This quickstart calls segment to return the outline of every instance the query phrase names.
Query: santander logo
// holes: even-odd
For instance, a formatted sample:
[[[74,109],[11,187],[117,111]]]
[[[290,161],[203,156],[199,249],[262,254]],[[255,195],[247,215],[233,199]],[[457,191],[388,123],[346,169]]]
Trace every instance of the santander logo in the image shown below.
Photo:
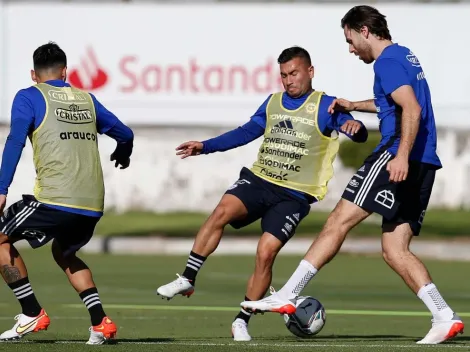
[[[81,89],[89,91],[95,90],[103,87],[108,81],[108,75],[100,66],[96,57],[95,53],[91,47],[88,47],[85,53],[85,56],[81,57],[80,66],[71,70],[68,74],[68,80],[72,86]]]
[[[209,62],[193,56],[188,56],[184,53],[177,54],[178,60],[166,62],[154,61],[152,55],[134,54],[115,55],[99,53],[99,57],[106,63],[107,70],[102,68],[93,49],[88,47],[81,58],[79,67],[72,68],[69,72],[68,79],[71,85],[80,89],[91,91],[99,89],[109,85],[109,71],[113,72],[113,78],[112,91],[126,94],[157,94],[162,95],[185,94],[196,95],[203,94],[212,96],[217,95],[221,96],[231,94],[266,94],[283,89],[279,73],[279,65],[271,58],[260,61],[248,57],[238,63],[227,61]]]

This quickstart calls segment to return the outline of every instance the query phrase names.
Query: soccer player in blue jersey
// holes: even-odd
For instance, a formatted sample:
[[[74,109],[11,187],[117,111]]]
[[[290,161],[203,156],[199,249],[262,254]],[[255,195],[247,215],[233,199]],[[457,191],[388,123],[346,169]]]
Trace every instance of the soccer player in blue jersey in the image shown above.
[[[356,142],[364,142],[367,138],[367,130],[361,122],[355,121],[349,113],[339,112],[331,114],[327,111],[335,98],[312,88],[314,72],[309,53],[299,46],[283,50],[278,59],[282,81],[285,91],[272,94],[268,97],[246,124],[215,138],[201,142],[193,141],[184,143],[177,148],[177,154],[184,158],[195,155],[226,151],[247,144],[264,135],[257,160],[251,169],[243,168],[238,179],[228,190],[198,233],[183,274],[174,281],[158,288],[157,293],[169,299],[178,294],[189,296],[193,293],[197,274],[208,256],[216,250],[225,226],[229,224],[238,229],[260,219],[263,233],[257,248],[255,271],[249,280],[245,298],[256,300],[264,296],[271,282],[273,265],[276,255],[294,234],[297,226],[310,210],[310,205],[322,199],[327,191],[327,184],[333,175],[333,163],[339,147],[337,132],[342,132]],[[232,334],[235,341],[247,341],[251,339],[247,327],[251,314],[242,309],[232,324]]]
[[[0,172],[0,213],[5,208],[9,186],[12,181],[26,141],[29,137],[33,149],[35,169],[37,174],[34,195],[23,195],[22,199],[9,207],[0,218],[0,273],[18,300],[22,309],[13,328],[0,334],[0,341],[21,339],[24,335],[47,329],[51,320],[38,301],[29,282],[27,270],[24,261],[13,244],[19,240],[26,239],[33,248],[38,248],[52,240],[52,253],[55,260],[79,295],[89,312],[91,320],[90,335],[87,344],[102,344],[116,336],[117,327],[105,314],[90,269],[75,253],[88,243],[98,222],[103,215],[104,199],[104,185],[98,145],[98,134],[105,134],[117,141],[117,146],[111,157],[117,167],[128,168],[133,147],[133,132],[108,110],[91,94],[71,87],[66,81],[67,69],[67,58],[63,50],[56,43],[48,43],[36,49],[33,55],[34,68],[31,72],[32,80],[38,84],[19,91],[14,98],[11,114],[11,129],[4,148]]]
[[[358,102],[350,102],[344,99],[335,99],[328,110],[333,113],[340,111],[360,111],[376,113],[380,121],[381,142],[352,178],[341,199],[329,217],[319,237],[315,240],[297,269],[283,288],[275,294],[257,302],[241,302],[242,307],[264,311],[281,312],[287,310],[295,310],[293,303],[302,290],[321,268],[333,258],[339,250],[349,230],[373,213],[377,213],[383,216],[382,233],[382,250],[385,261],[405,282],[409,287],[424,303],[433,315],[432,328],[418,344],[438,344],[463,332],[464,324],[443,299],[424,265],[410,250],[409,245],[413,237],[419,235],[433,186],[436,171],[442,167],[436,152],[436,128],[429,87],[419,60],[411,50],[393,42],[384,16],[371,6],[355,6],[345,15],[341,22],[350,52],[367,64],[374,63],[375,78],[373,87],[374,99]]]

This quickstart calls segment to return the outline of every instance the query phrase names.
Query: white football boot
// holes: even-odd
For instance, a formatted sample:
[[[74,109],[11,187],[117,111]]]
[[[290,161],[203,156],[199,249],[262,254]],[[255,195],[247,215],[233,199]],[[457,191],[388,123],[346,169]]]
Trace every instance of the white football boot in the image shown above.
[[[50,324],[50,319],[44,309],[42,309],[39,315],[34,317],[30,317],[23,314],[20,314],[15,317],[16,322],[12,329],[6,331],[0,335],[0,341],[4,341],[17,340],[21,338],[25,335],[31,333],[37,332],[42,330],[46,330]]]
[[[290,300],[283,298],[271,287],[270,290],[271,295],[260,300],[256,301],[244,301],[239,305],[246,310],[250,311],[254,313],[272,312],[289,315],[295,313],[296,309],[295,303]]]
[[[432,326],[430,330],[426,336],[421,340],[416,343],[418,344],[438,344],[455,337],[459,334],[462,334],[464,329],[464,324],[458,315],[454,313],[452,320],[442,321],[432,320]]]
[[[157,289],[157,294],[169,300],[175,296],[175,295],[180,294],[189,298],[194,292],[194,287],[186,277],[177,274],[177,279],[173,281],[168,284],[161,286]]]
[[[232,336],[235,342],[236,341],[250,341],[251,337],[248,332],[248,325],[243,319],[237,318],[232,324]]]

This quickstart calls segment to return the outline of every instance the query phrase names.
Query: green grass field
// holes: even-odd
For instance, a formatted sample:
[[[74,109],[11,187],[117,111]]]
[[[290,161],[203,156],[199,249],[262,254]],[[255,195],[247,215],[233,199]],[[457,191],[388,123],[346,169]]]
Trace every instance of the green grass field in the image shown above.
[[[297,339],[285,327],[281,316],[269,313],[253,317],[250,326],[253,339],[250,343],[234,343],[230,337],[231,323],[244,296],[246,281],[255,263],[252,257],[215,256],[208,259],[198,278],[196,293],[189,299],[178,297],[168,302],[155,295],[156,287],[173,279],[176,273],[182,271],[186,261],[185,257],[89,255],[82,256],[93,269],[105,309],[119,327],[117,346],[84,346],[88,336],[89,318],[86,310],[64,276],[54,264],[47,248],[34,251],[24,251],[24,257],[29,267],[30,280],[38,298],[53,320],[48,331],[25,337],[21,342],[0,344],[0,351],[89,351],[93,350],[134,351],[309,351],[427,351],[470,350],[469,338],[464,334],[454,341],[437,347],[418,346],[414,343],[430,329],[430,316],[421,301],[412,294],[380,258],[341,255],[326,267],[313,281],[304,293],[314,296],[324,304],[327,314],[326,326],[315,339]],[[426,261],[441,292],[449,304],[464,317],[470,317],[470,281],[456,277],[459,271],[468,272],[468,263]],[[14,322],[13,318],[19,311],[19,307],[11,291],[4,285],[0,290],[2,299],[0,307],[0,330],[10,329]],[[280,256],[276,262],[273,286],[279,289],[300,261],[300,257]]]
[[[109,212],[102,218],[97,227],[96,234],[101,235],[113,236],[130,235],[142,236],[151,235],[174,236],[184,237],[194,236],[207,217],[207,214],[191,213],[172,213],[164,214],[160,213],[136,212],[121,214],[116,214]],[[423,228],[421,234],[426,237],[465,237],[470,236],[470,212],[465,211],[443,210],[434,209],[427,212]],[[322,228],[329,213],[312,211],[302,222],[297,229],[296,236],[317,234]],[[353,229],[350,235],[371,236],[377,236],[380,232],[381,217],[373,216]],[[250,235],[258,235],[260,231],[260,225],[259,221],[239,230],[235,230],[230,226],[226,226],[226,234],[239,236]]]

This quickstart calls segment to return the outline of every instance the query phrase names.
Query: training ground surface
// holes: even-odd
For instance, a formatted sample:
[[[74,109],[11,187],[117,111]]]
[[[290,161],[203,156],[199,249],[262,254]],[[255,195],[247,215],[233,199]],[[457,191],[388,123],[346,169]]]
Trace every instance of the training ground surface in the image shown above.
[[[231,323],[245,292],[245,285],[254,263],[253,257],[212,257],[207,261],[198,278],[196,293],[189,299],[179,296],[168,302],[155,295],[156,287],[175,278],[175,273],[182,271],[186,261],[186,257],[173,257],[90,255],[82,256],[92,268],[106,311],[119,327],[117,346],[84,346],[88,336],[89,318],[83,305],[49,255],[48,248],[33,251],[24,251],[24,257],[29,267],[29,277],[38,298],[51,317],[52,322],[48,331],[26,336],[21,342],[0,344],[0,351],[81,351],[100,350],[129,352],[134,351],[314,351],[470,351],[470,339],[464,334],[452,342],[436,347],[419,346],[414,343],[430,329],[430,316],[422,303],[378,257],[358,257],[341,255],[321,271],[304,292],[319,299],[326,306],[327,320],[325,328],[314,339],[306,340],[295,338],[285,327],[281,316],[271,313],[255,316],[249,324],[253,340],[248,343],[234,343],[230,337]],[[470,322],[470,283],[468,279],[468,263],[426,261],[437,285],[447,301],[462,317]],[[19,306],[8,288],[4,285],[0,290],[0,327],[2,331],[13,326],[13,317],[19,313]],[[296,267],[301,257],[278,257],[275,269],[273,286],[278,289]]]
[[[155,235],[185,237],[193,237],[207,218],[208,214],[190,213],[164,213],[132,212],[121,214],[117,214],[107,211],[99,223],[95,232],[98,235],[129,236],[140,236]],[[426,213],[424,225],[421,231],[421,238],[448,238],[455,237],[468,238],[470,234],[470,221],[469,212],[456,210],[434,209],[429,209]],[[320,232],[330,212],[319,212],[313,207],[309,215],[303,219],[296,231],[296,237],[303,236],[311,237]],[[350,231],[350,236],[372,236],[377,238],[381,231],[381,217],[375,214]],[[225,235],[251,236],[260,234],[260,220],[252,224],[236,231],[230,226],[225,227]]]

